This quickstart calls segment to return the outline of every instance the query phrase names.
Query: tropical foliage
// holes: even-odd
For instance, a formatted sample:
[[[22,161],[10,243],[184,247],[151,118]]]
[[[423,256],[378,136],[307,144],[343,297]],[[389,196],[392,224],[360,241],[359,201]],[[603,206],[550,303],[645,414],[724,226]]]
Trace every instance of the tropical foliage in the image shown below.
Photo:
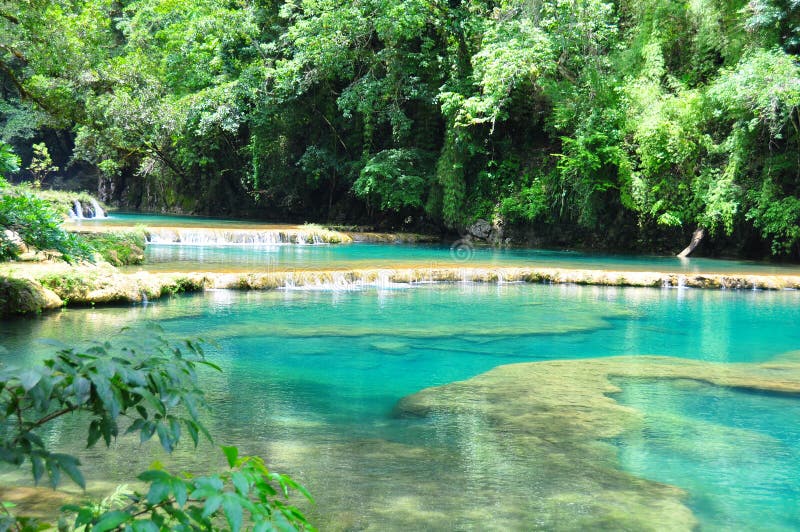
[[[47,140],[56,166],[91,163],[108,198],[132,207],[397,224],[408,218],[455,230],[479,217],[506,216],[513,225],[569,228],[570,235],[608,245],[654,245],[660,235],[683,238],[701,226],[719,242],[738,241],[752,253],[798,254],[800,163],[800,4],[793,0],[643,0],[456,0],[289,0],[29,0],[1,0],[0,5],[0,135],[30,159],[32,144]]]

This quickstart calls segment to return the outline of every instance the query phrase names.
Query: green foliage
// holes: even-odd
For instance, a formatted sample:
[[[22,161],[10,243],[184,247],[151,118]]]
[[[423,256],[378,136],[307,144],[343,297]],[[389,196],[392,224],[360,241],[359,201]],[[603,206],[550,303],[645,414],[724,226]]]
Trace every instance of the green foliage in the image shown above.
[[[5,174],[12,173],[19,171],[20,160],[12,150],[11,146],[4,142],[0,141],[0,189],[8,185],[5,181]]]
[[[39,367],[22,371],[6,369],[0,373],[0,461],[19,466],[29,462],[33,480],[37,483],[46,476],[50,485],[56,488],[64,475],[83,488],[85,483],[78,458],[51,451],[41,433],[51,422],[76,412],[82,412],[87,423],[87,447],[91,448],[101,439],[107,447],[121,432],[138,434],[141,443],[157,436],[162,447],[170,453],[178,443],[184,428],[196,447],[202,434],[211,439],[200,418],[201,410],[207,406],[196,375],[199,366],[207,366],[219,371],[217,366],[206,360],[201,342],[187,340],[175,344],[157,338],[141,350],[131,347],[115,349],[108,343],[98,344],[85,350],[63,349]],[[223,447],[230,471],[198,477],[170,474],[158,465],[138,476],[148,487],[146,491],[116,496],[99,505],[91,502],[63,507],[62,511],[75,516],[69,528],[100,530],[212,530],[224,519],[232,531],[242,530],[246,519],[252,530],[291,529],[313,529],[298,510],[282,500],[294,489],[310,499],[310,495],[289,477],[270,472],[259,457],[239,457],[236,447]],[[6,506],[6,515],[0,516],[0,526],[34,531],[44,524],[13,516]]]
[[[74,157],[95,164],[108,184],[135,206],[213,212],[261,212],[317,220],[338,217],[354,223],[400,218],[393,213],[414,214],[452,229],[501,211],[521,223],[574,224],[603,240],[611,223],[639,236],[670,234],[669,227],[704,227],[712,238],[769,225],[757,205],[765,179],[773,183],[775,201],[789,204],[799,194],[800,130],[798,66],[800,6],[795,0],[654,0],[618,2],[587,0],[446,2],[441,0],[246,2],[143,0],[122,3],[91,0],[4,3],[0,64],[13,91],[0,108],[5,139],[29,139],[35,135],[23,122],[76,132]],[[547,179],[534,183],[526,172],[498,172],[506,163],[540,171]]]
[[[761,230],[764,237],[770,240],[773,254],[777,255],[790,253],[797,248],[800,243],[800,198],[795,196],[777,197],[778,192],[774,183],[766,179],[764,185],[760,191],[750,193],[755,204],[746,215],[748,219],[753,220],[755,227]]]
[[[0,230],[13,232],[27,245],[40,250],[54,250],[66,261],[90,258],[90,249],[78,236],[64,231],[61,226],[63,219],[62,215],[53,208],[50,203],[28,192],[8,189],[4,191],[0,190]],[[19,253],[19,246],[4,232],[0,232],[0,261],[16,258]]]
[[[116,266],[142,264],[144,260],[144,250],[146,243],[146,231],[143,227],[129,231],[122,231],[90,233],[82,234],[82,239],[107,262]]]
[[[393,149],[383,151],[372,157],[365,165],[358,178],[353,185],[354,192],[358,195],[372,201],[376,200],[382,210],[390,210],[399,211],[405,208],[419,208],[423,206],[427,183],[427,176],[431,171],[430,156],[415,150],[407,150]]]
[[[225,472],[197,477],[170,474],[158,464],[138,476],[138,480],[149,484],[145,492],[134,491],[110,504],[97,505],[90,502],[82,505],[67,505],[61,510],[75,516],[72,526],[77,529],[108,530],[116,529],[136,531],[166,530],[202,531],[223,529],[220,523],[225,522],[231,532],[246,529],[257,531],[276,530],[314,530],[300,511],[285,502],[291,491],[297,491],[311,500],[305,489],[287,476],[269,471],[261,458],[249,456],[239,457],[236,447],[221,447],[231,469]]]
[[[40,187],[42,182],[53,172],[56,172],[60,169],[54,165],[48,149],[44,143],[33,144],[33,157],[28,169],[34,177],[34,182],[36,187]]]
[[[89,418],[87,447],[93,447],[101,438],[107,446],[120,434],[120,420],[127,417],[132,421],[125,431],[138,433],[142,443],[157,435],[164,450],[171,451],[178,442],[183,424],[197,445],[199,433],[205,433],[199,419],[199,410],[206,404],[197,383],[196,366],[201,365],[216,367],[205,359],[201,345],[188,340],[182,345],[171,345],[162,340],[149,347],[145,353],[129,347],[114,353],[109,343],[99,344],[81,352],[70,349],[59,350],[56,357],[45,361],[42,366],[24,371],[4,370],[0,375],[0,425],[3,429],[0,444],[0,460],[18,466],[28,461],[36,484],[46,473],[50,486],[57,487],[63,474],[82,487],[86,487],[75,457],[51,452],[41,435],[42,427],[55,419],[74,412],[85,412]]]

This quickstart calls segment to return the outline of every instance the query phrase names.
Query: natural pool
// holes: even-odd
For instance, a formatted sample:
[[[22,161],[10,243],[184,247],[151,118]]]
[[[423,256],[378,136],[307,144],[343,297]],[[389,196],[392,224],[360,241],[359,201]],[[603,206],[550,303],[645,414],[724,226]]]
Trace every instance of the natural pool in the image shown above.
[[[460,241],[455,243],[435,244],[394,244],[362,242],[338,245],[210,245],[150,244],[146,250],[146,265],[130,267],[126,271],[186,271],[232,272],[374,268],[476,267],[528,267],[633,271],[651,271],[688,274],[715,273],[800,275],[800,265],[789,264],[692,258],[681,259],[671,256],[616,255],[570,251],[515,248],[501,249],[467,245]],[[150,228],[182,229],[189,233],[208,231],[240,231],[265,232],[304,227],[199,217],[112,213],[109,218],[72,221],[73,226],[80,230],[144,225]]]
[[[602,269],[622,271],[651,271],[678,273],[800,274],[800,267],[793,265],[770,264],[751,261],[730,261],[701,258],[681,259],[675,257],[590,254],[577,252],[528,249],[497,249],[478,247],[459,252],[453,251],[450,245],[422,244],[413,245],[401,244],[354,243],[350,244],[306,246],[297,245],[254,246],[236,245],[227,246],[149,245],[146,250],[146,266],[129,268],[128,271],[219,271],[228,272],[374,268],[429,267],[496,267],[500,266],[584,269]]]
[[[721,364],[687,369],[693,379],[747,366],[741,364],[793,358],[785,353],[800,349],[800,293],[491,284],[453,284],[389,290],[335,291],[212,292],[132,307],[76,310],[0,324],[5,363],[28,364],[53,349],[34,340],[42,338],[70,339],[75,345],[115,336],[121,341],[148,333],[143,323],[156,320],[170,337],[203,336],[218,343],[211,356],[225,371],[205,376],[212,407],[208,422],[219,444],[237,444],[246,452],[265,455],[276,468],[303,481],[318,498],[310,516],[324,529],[429,530],[565,528],[687,528],[698,518],[701,529],[788,529],[800,527],[799,409],[797,396],[742,392],[685,379],[614,378],[619,391],[600,387],[587,393],[607,356],[634,355],[643,372],[658,362],[641,354]],[[162,452],[124,439],[115,444],[110,455],[92,450],[90,477],[114,483],[130,478]],[[489,387],[495,395],[480,394],[481,380],[425,392],[438,407],[421,413],[400,400],[425,388],[469,379],[500,365],[533,361],[568,361],[543,375],[500,371]],[[169,460],[177,466],[201,469],[218,457],[205,445],[199,459],[185,447]],[[84,436],[66,424],[50,434],[52,441],[77,452]],[[540,413],[554,416],[543,423],[527,406],[537,393],[554,402],[541,405]],[[120,337],[117,331],[126,324],[134,328]]]

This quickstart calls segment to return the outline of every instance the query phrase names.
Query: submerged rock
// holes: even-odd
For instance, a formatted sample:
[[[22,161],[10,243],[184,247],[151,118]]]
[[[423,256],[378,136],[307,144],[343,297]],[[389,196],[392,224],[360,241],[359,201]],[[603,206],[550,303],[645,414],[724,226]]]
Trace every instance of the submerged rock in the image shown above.
[[[402,399],[396,406],[397,416],[422,418],[438,427],[438,432],[464,438],[457,446],[464,449],[479,449],[484,461],[487,454],[496,453],[494,475],[502,475],[511,467],[514,475],[527,474],[529,479],[528,499],[519,511],[534,514],[530,529],[691,530],[697,526],[697,520],[685,503],[686,493],[674,487],[636,477],[620,469],[615,449],[607,441],[628,432],[640,429],[644,421],[642,412],[615,402],[608,394],[619,390],[611,378],[680,379],[719,386],[800,394],[800,363],[795,359],[763,364],[717,364],[662,357],[616,357],[614,358],[530,363],[502,366],[466,381],[430,388]],[[455,431],[455,427],[481,427],[473,431]],[[509,492],[509,499],[519,495]]]

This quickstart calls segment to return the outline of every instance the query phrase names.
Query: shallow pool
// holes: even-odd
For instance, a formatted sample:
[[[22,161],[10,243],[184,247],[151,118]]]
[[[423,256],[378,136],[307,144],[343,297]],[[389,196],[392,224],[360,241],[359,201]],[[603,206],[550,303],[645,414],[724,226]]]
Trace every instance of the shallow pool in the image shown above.
[[[622,499],[617,509],[587,504],[602,492],[642,479],[676,485],[688,492],[682,500],[706,529],[734,529],[760,524],[769,529],[800,527],[800,478],[797,430],[798,398],[734,393],[711,386],[690,388],[658,381],[622,382],[616,400],[641,412],[643,427],[578,450],[569,444],[549,441],[546,433],[529,439],[503,432],[493,420],[442,413],[421,417],[397,417],[397,401],[427,387],[468,379],[502,364],[648,354],[732,364],[768,361],[800,348],[800,292],[717,291],[564,286],[454,284],[389,290],[337,291],[209,292],[203,295],[179,297],[135,307],[75,310],[0,324],[5,364],[32,364],[53,349],[35,341],[42,338],[68,339],[73,346],[112,336],[122,344],[148,333],[143,323],[156,320],[170,337],[204,337],[217,343],[210,357],[223,367],[223,373],[203,375],[212,406],[208,422],[220,445],[238,444],[244,451],[266,456],[275,467],[300,479],[316,495],[317,505],[308,511],[321,529],[515,529],[579,527],[617,529],[625,523],[620,516],[632,511]],[[51,442],[84,456],[90,478],[113,483],[129,479],[155,458],[165,459],[158,448],[121,438],[110,451],[82,451],[83,431],[66,423],[50,434]],[[588,451],[608,466],[587,476],[578,468],[569,476],[555,476],[547,469],[557,455],[569,458]],[[199,458],[184,445],[167,463],[198,470],[220,462],[209,446],[202,446]],[[548,464],[537,462],[538,451],[547,447]],[[753,435],[743,445],[738,438],[743,434]],[[658,490],[653,482],[641,490]],[[564,393],[574,384],[566,378]]]

